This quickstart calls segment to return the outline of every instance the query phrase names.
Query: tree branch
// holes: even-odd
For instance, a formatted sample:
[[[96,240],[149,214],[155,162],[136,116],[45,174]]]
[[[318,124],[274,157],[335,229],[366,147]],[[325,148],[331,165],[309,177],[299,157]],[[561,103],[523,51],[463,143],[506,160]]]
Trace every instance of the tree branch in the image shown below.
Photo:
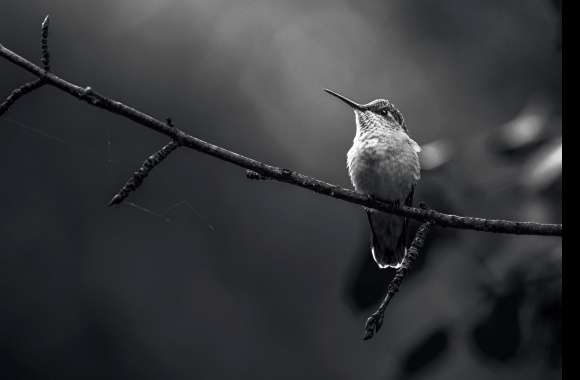
[[[0,44],[0,56],[17,66],[40,78],[43,82],[59,89],[78,99],[86,102],[93,106],[103,109],[131,120],[141,125],[167,136],[177,144],[212,156],[252,171],[263,177],[302,187],[318,193],[377,210],[411,218],[421,221],[429,221],[440,226],[489,232],[532,235],[562,235],[562,225],[487,219],[446,214],[432,210],[424,210],[403,206],[398,207],[389,203],[374,199],[366,195],[313,178],[294,171],[270,165],[228,150],[196,138],[149,115],[125,104],[97,93],[89,87],[81,87],[65,80],[48,71],[48,64],[43,61],[44,69],[38,66]]]

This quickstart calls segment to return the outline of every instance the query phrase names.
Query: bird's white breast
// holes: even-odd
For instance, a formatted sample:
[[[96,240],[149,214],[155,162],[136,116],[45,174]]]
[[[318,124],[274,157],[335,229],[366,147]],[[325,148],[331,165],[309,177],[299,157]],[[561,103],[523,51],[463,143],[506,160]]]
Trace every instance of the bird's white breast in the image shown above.
[[[355,189],[360,192],[374,195],[386,200],[403,201],[420,177],[420,166],[417,154],[420,150],[420,146],[404,132],[395,130],[389,130],[379,134],[357,135],[352,146],[347,154],[347,164],[350,177]]]

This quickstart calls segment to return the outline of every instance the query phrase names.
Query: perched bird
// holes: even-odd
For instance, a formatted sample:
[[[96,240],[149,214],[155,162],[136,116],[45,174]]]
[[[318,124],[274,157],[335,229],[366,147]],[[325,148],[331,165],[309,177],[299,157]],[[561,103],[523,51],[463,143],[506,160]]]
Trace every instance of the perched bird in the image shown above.
[[[363,105],[355,102],[333,91],[325,89],[325,91],[341,100],[354,110],[356,125],[356,132],[352,146],[347,154],[347,165],[350,178],[355,189],[372,197],[398,205],[403,202],[408,206],[412,206],[414,188],[420,177],[420,166],[418,154],[421,150],[420,146],[410,138],[401,112],[389,100],[379,99]],[[399,268],[406,253],[407,218],[374,210],[366,209],[371,232],[371,254],[380,268],[392,267]]]

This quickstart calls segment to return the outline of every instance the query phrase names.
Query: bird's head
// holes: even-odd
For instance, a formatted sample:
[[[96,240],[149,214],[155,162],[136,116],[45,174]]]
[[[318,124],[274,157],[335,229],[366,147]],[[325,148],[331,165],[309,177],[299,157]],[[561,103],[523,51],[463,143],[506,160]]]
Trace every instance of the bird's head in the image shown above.
[[[401,130],[407,133],[405,121],[402,114],[390,101],[383,99],[377,99],[365,104],[359,104],[340,94],[326,88],[324,91],[344,102],[354,110],[357,122],[357,126],[362,129],[373,128],[389,128],[397,130]]]

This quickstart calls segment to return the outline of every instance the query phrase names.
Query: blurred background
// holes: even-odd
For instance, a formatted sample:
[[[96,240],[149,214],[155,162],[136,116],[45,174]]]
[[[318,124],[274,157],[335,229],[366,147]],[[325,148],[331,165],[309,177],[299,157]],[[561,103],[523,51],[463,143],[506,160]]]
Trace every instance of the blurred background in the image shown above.
[[[0,191],[0,368],[4,378],[275,379],[548,379],[561,377],[561,238],[513,236],[436,228],[422,256],[386,312],[383,328],[371,341],[362,341],[364,322],[378,305],[393,271],[377,269],[371,259],[366,216],[358,206],[279,183],[246,180],[244,169],[183,148],[170,156],[121,207],[109,208],[105,205],[146,157],[168,142],[166,138],[122,118],[90,107],[48,86],[20,100],[0,120],[0,165],[4,179]],[[53,71],[71,82],[94,89],[163,120],[170,116],[176,126],[195,136],[249,156],[350,188],[345,157],[355,133],[353,113],[321,90],[329,87],[363,103],[379,97],[392,100],[405,116],[412,137],[423,146],[422,177],[414,198],[444,212],[483,217],[561,223],[561,50],[560,1],[335,1],[197,0],[9,1],[3,1],[0,17],[0,43],[38,63],[40,24],[45,14],[51,14],[50,43]],[[0,90],[3,96],[32,77],[3,59],[0,63]]]

